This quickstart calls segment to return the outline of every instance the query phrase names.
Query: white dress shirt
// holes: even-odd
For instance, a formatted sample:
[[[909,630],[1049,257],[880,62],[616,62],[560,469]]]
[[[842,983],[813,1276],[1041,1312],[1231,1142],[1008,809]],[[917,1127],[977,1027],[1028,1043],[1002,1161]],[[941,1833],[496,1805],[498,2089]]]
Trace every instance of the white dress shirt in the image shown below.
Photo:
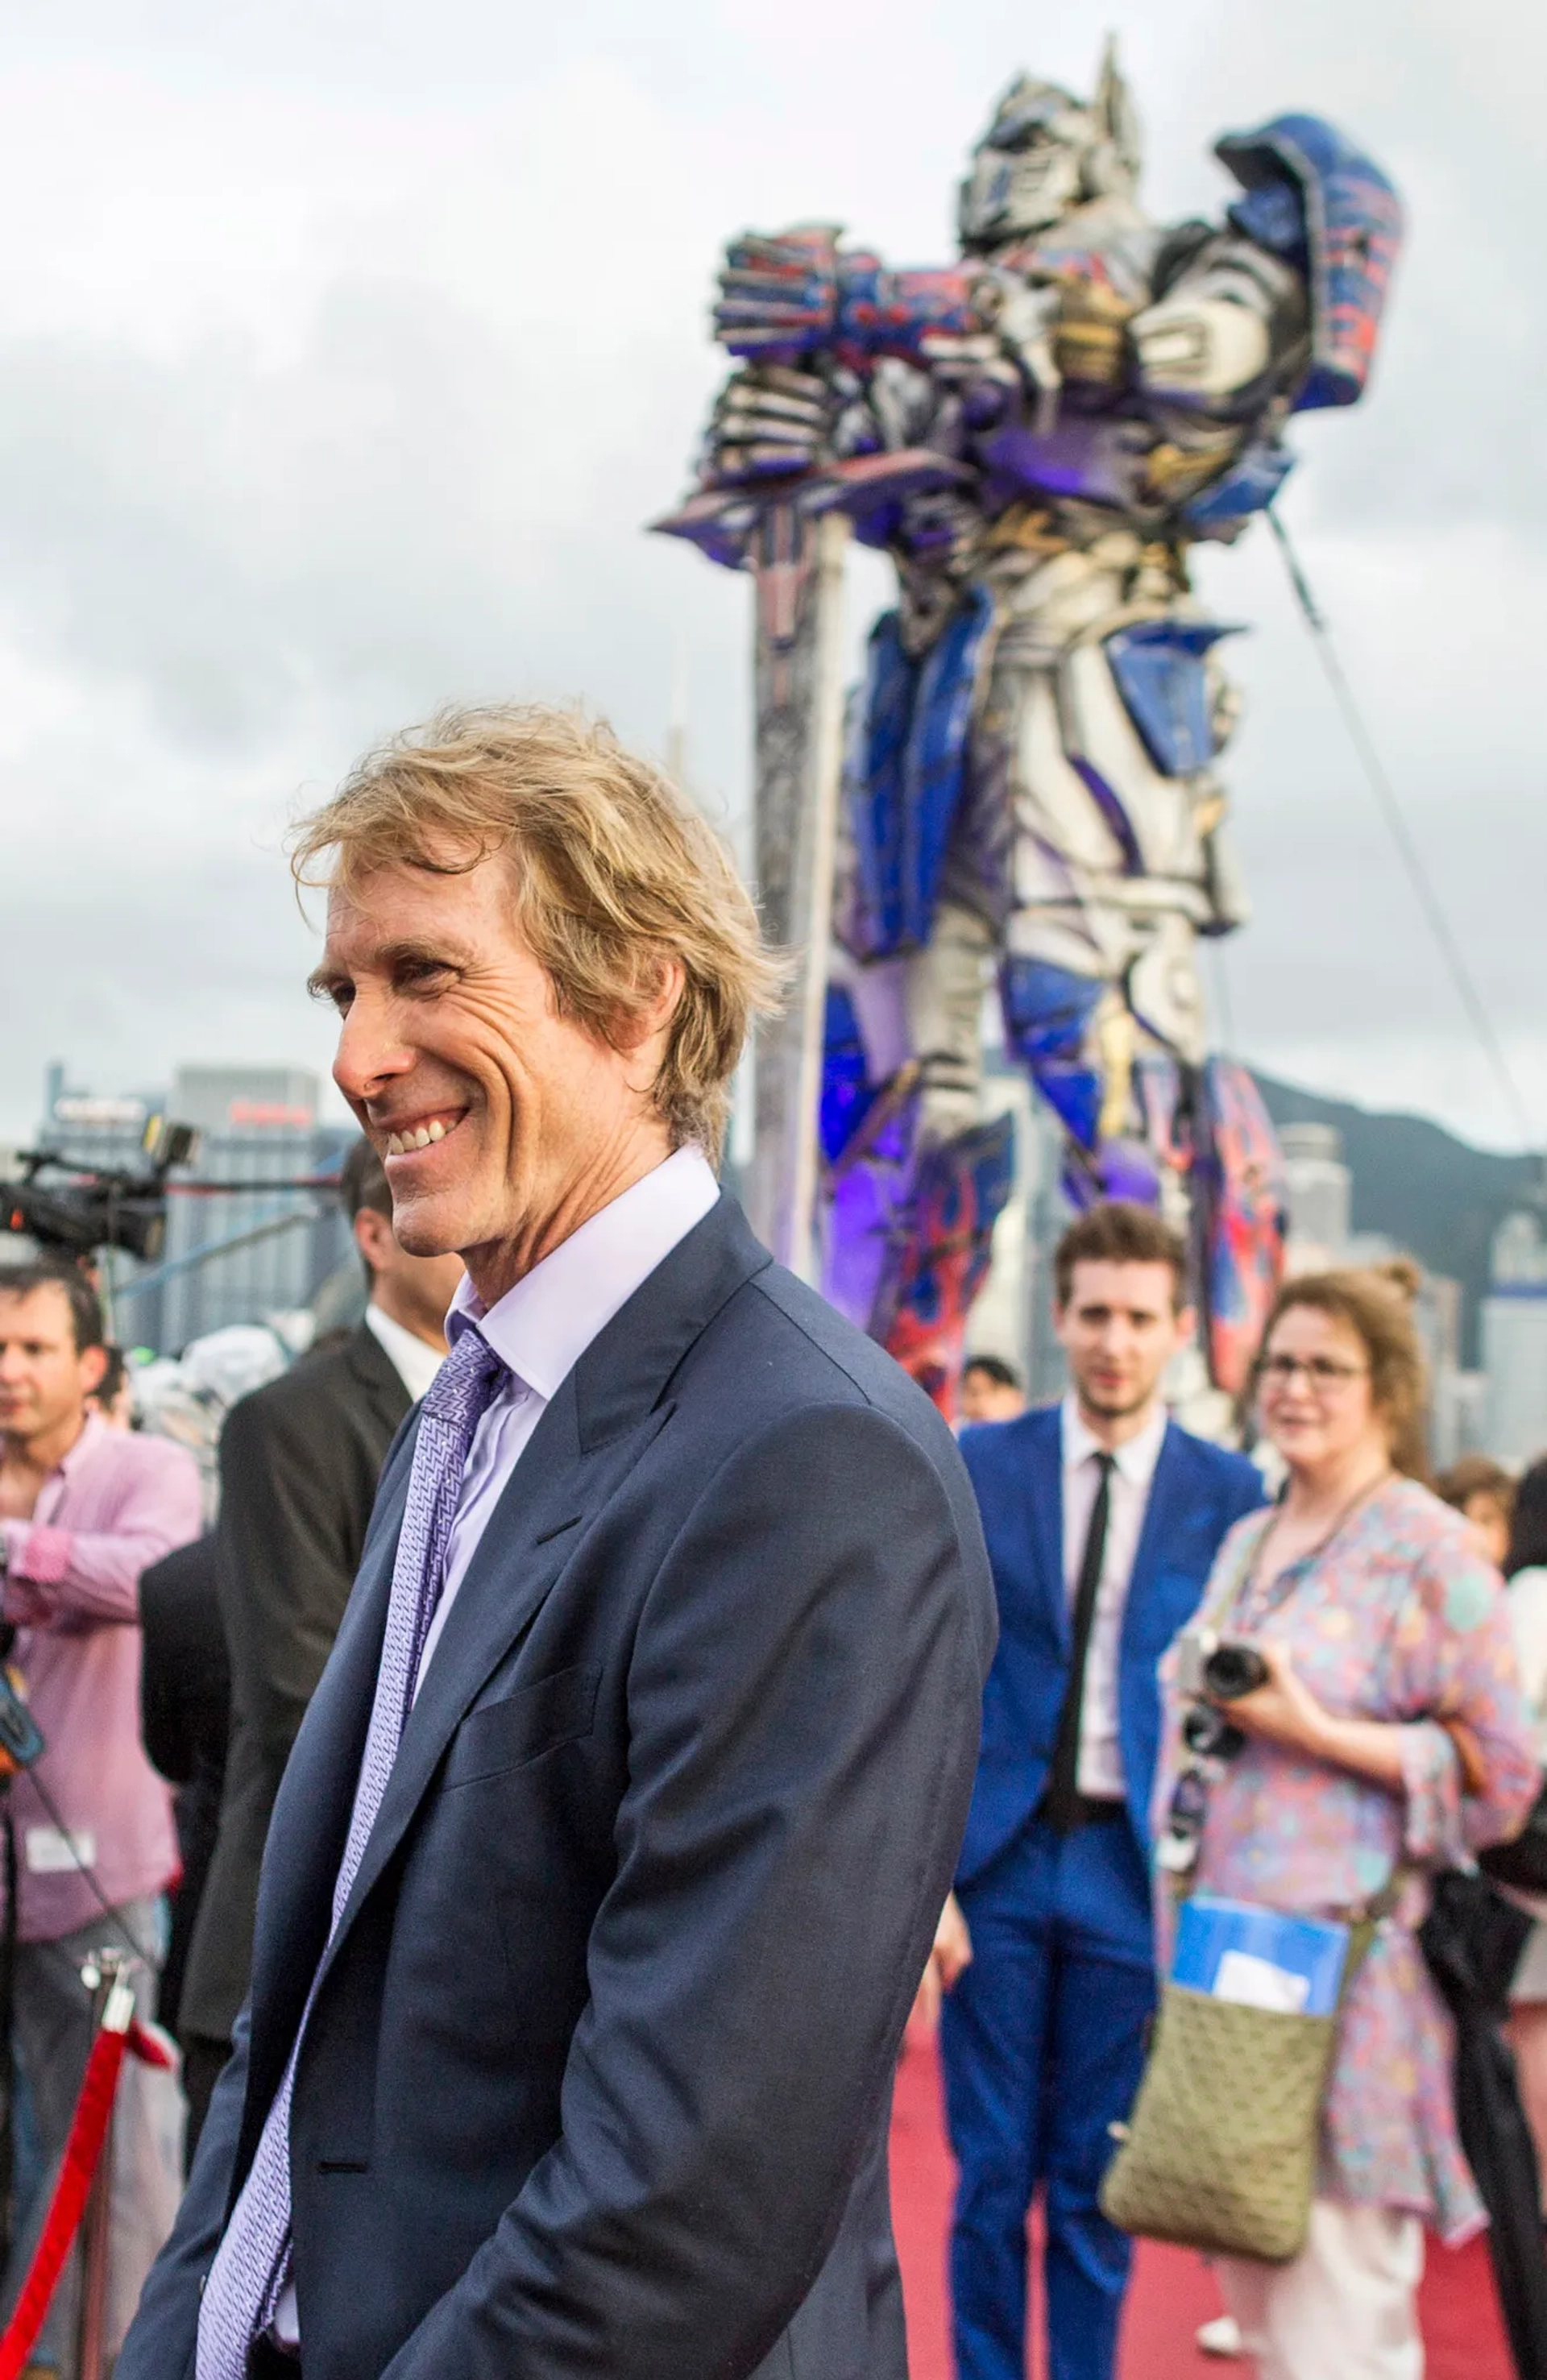
[[[720,1188],[705,1157],[695,1147],[679,1149],[582,1225],[488,1309],[464,1276],[446,1318],[450,1342],[475,1324],[511,1371],[480,1419],[469,1452],[448,1544],[445,1581],[420,1659],[416,1694],[483,1531],[548,1402],[586,1349],[664,1259],[718,1201]],[[295,2351],[300,2339],[294,2280],[286,2284],[274,2315],[273,2331],[282,2347]]]
[[[1127,1790],[1119,1740],[1119,1661],[1123,1621],[1132,1569],[1168,1417],[1161,1407],[1142,1430],[1114,1451],[1104,1552],[1085,1668],[1076,1783],[1079,1793],[1101,1799],[1122,1799]],[[1066,1397],[1061,1407],[1063,1554],[1066,1588],[1072,1609],[1100,1478],[1097,1456],[1107,1451],[1085,1425],[1073,1397]]]
[[[412,1402],[417,1402],[424,1396],[445,1360],[445,1353],[418,1336],[372,1302],[366,1307],[364,1325],[386,1354]]]

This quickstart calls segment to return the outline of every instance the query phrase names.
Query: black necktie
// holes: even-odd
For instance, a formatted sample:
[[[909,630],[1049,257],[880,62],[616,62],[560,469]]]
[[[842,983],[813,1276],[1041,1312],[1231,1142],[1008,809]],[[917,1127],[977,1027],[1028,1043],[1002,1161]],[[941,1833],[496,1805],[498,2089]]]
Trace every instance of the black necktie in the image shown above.
[[[1042,1808],[1056,1831],[1068,1832],[1078,1822],[1080,1806],[1078,1774],[1085,1672],[1104,1557],[1114,1456],[1102,1451],[1095,1456],[1100,1475],[1073,1603],[1071,1663]]]

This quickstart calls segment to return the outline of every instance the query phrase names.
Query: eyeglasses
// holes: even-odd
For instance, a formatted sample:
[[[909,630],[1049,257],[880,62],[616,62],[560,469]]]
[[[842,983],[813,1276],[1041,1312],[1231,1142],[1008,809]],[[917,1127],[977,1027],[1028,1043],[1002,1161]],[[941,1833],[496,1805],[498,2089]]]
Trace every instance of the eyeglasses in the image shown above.
[[[1368,1375],[1369,1367],[1320,1355],[1303,1359],[1284,1354],[1266,1356],[1259,1369],[1260,1384],[1276,1390],[1287,1388],[1297,1376],[1303,1375],[1309,1388],[1317,1392],[1334,1391],[1351,1379]]]

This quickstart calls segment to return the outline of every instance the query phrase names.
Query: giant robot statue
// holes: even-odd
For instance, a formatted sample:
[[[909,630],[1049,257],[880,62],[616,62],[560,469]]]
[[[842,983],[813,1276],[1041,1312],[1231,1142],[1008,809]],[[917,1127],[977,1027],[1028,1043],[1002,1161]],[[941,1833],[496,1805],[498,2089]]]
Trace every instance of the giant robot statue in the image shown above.
[[[969,1309],[1013,1173],[1010,1123],[979,1122],[982,992],[996,969],[1006,1045],[1063,1123],[1066,1188],[1078,1203],[1115,1194],[1159,1204],[1191,1231],[1214,1383],[1236,1388],[1280,1263],[1280,1172],[1272,1131],[1248,1075],[1209,1049],[1195,945],[1244,921],[1218,763],[1237,708],[1216,650],[1229,632],[1192,593],[1188,552],[1200,540],[1231,541],[1276,492],[1293,461],[1282,436],[1293,412],[1355,403],[1364,390],[1402,222],[1395,194],[1382,172],[1322,120],[1289,115],[1216,144],[1239,189],[1218,224],[1153,225],[1138,205],[1139,140],[1131,103],[1110,50],[1092,102],[1024,77],[1002,99],[959,190],[960,262],[941,270],[893,270],[822,228],[737,239],[727,249],[715,326],[739,365],[716,402],[697,492],[664,527],[734,567],[767,562],[757,542],[771,504],[847,511],[859,537],[893,555],[899,603],[875,625],[849,739],[822,1109],[823,1287],[950,1407]]]

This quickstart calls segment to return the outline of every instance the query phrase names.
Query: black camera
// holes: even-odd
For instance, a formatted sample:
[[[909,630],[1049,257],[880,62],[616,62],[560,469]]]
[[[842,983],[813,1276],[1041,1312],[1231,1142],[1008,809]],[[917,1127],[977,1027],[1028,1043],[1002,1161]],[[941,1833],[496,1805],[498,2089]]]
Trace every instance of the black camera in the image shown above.
[[[1211,1629],[1188,1630],[1180,1640],[1178,1682],[1184,1694],[1220,1702],[1234,1701],[1258,1689],[1268,1682],[1269,1670],[1263,1657],[1253,1646],[1237,1641],[1223,1640]]]
[[[164,1246],[167,1203],[166,1178],[173,1168],[194,1162],[200,1139],[195,1128],[154,1115],[148,1123],[141,1146],[148,1164],[135,1172],[73,1164],[67,1157],[53,1150],[28,1150],[20,1155],[24,1171],[19,1181],[0,1184],[0,1228],[30,1236],[50,1255],[77,1259],[90,1257],[99,1246],[116,1246],[144,1262],[156,1263]]]
[[[1235,1758],[1245,1745],[1246,1738],[1242,1730],[1231,1723],[1222,1711],[1210,1703],[1198,1701],[1188,1709],[1182,1723],[1183,1738],[1188,1750],[1195,1758],[1228,1761]]]
[[[1215,1701],[1230,1702],[1250,1694],[1268,1682],[1269,1670],[1262,1655],[1250,1645],[1228,1642],[1221,1645],[1206,1658],[1203,1667],[1204,1690]]]

